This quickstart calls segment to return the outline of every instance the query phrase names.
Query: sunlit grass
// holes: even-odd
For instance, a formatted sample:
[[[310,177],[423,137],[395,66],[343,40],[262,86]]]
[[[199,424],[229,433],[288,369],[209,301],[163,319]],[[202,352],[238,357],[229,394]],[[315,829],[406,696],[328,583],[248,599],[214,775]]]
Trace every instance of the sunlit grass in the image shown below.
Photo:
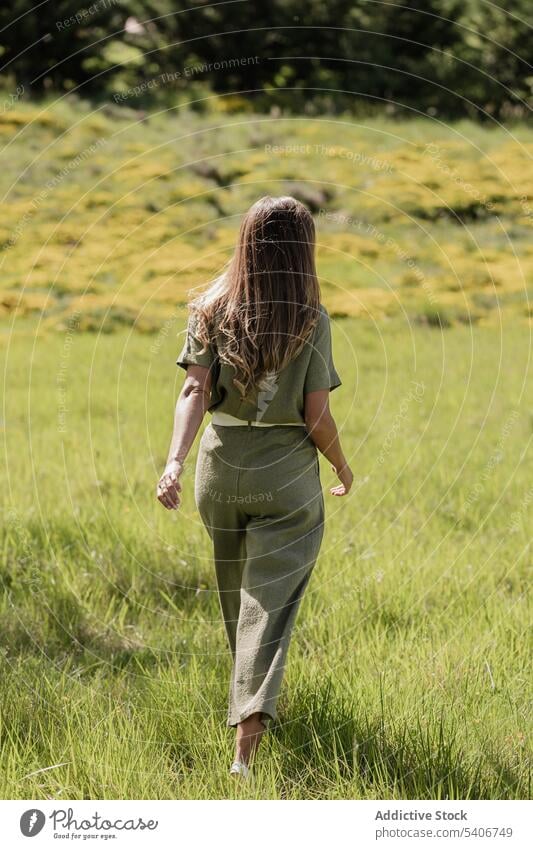
[[[297,620],[279,707],[281,720],[264,741],[254,788],[239,789],[227,779],[233,734],[225,728],[229,658],[216,595],[209,543],[193,503],[194,455],[184,475],[184,501],[180,514],[169,514],[155,501],[154,488],[166,454],[174,401],[182,376],[173,365],[185,320],[182,312],[153,336],[120,329],[111,335],[39,330],[34,320],[17,318],[16,332],[1,335],[5,372],[2,566],[0,728],[1,798],[225,798],[237,793],[266,798],[514,798],[528,796],[528,610],[526,597],[532,501],[527,453],[531,439],[530,327],[515,320],[497,327],[422,327],[399,318],[380,323],[351,319],[334,321],[334,353],[344,384],[331,398],[357,480],[349,500],[327,500],[328,522],[322,551]],[[323,487],[333,482],[330,469],[322,464]]]
[[[152,114],[65,100],[60,103],[18,107],[0,115],[0,130],[5,166],[0,175],[2,193],[0,314],[44,312],[46,326],[63,328],[70,315],[78,316],[81,327],[91,330],[135,324],[139,329],[157,332],[161,322],[186,302],[189,290],[210,280],[230,257],[241,213],[260,195],[292,193],[311,207],[318,225],[318,262],[326,304],[334,314],[380,320],[406,312],[413,320],[446,324],[482,322],[498,325],[502,311],[527,324],[531,321],[533,182],[529,165],[533,144],[532,130],[519,126],[486,129],[465,121],[449,126],[430,121],[354,120],[350,118],[271,117],[241,113],[198,115],[179,108]]]

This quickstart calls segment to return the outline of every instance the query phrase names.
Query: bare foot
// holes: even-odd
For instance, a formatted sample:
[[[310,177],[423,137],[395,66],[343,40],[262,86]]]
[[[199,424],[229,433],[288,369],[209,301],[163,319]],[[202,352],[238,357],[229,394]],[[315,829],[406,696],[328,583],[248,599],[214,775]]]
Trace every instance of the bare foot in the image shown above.
[[[236,760],[244,763],[248,765],[252,759],[259,745],[262,736],[266,728],[265,724],[261,721],[261,713],[254,713],[238,724],[237,728],[236,749]]]

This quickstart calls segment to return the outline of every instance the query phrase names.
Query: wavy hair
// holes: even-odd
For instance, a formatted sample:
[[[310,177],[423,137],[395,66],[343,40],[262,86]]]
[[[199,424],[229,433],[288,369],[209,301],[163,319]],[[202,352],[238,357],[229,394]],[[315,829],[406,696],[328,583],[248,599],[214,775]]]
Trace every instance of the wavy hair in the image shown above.
[[[315,226],[309,210],[300,202],[290,196],[276,197],[265,196],[259,199],[242,218],[236,249],[225,271],[206,291],[190,303],[189,307],[196,320],[196,334],[206,348],[217,334],[222,337],[223,343],[217,347],[220,361],[233,367],[235,372],[233,382],[244,400],[254,394],[264,378],[280,371],[300,353],[319,318],[320,292],[315,263]]]

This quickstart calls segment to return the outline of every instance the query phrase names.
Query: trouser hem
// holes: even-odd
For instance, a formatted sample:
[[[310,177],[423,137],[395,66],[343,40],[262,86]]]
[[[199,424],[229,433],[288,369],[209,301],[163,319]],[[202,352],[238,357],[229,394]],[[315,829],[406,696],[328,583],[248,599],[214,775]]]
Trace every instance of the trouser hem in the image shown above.
[[[227,727],[236,727],[239,723],[243,721],[253,714],[257,713],[261,713],[261,719],[267,730],[276,719],[277,715],[272,710],[268,711],[264,710],[261,706],[256,706],[240,714],[233,714],[227,717]]]

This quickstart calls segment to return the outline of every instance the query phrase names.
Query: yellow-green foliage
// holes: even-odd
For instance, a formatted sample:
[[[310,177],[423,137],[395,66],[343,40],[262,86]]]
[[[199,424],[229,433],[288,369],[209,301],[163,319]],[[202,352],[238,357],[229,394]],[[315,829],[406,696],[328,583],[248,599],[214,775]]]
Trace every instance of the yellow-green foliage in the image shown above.
[[[230,104],[206,117],[179,109],[148,115],[106,105],[97,108],[63,101],[45,106],[21,106],[0,116],[0,134],[4,147],[2,186],[0,314],[42,312],[45,326],[60,327],[73,312],[85,317],[88,328],[99,325],[109,311],[148,330],[185,305],[192,288],[204,286],[230,257],[242,213],[259,195],[292,193],[310,206],[317,222],[318,264],[325,303],[333,313],[381,319],[403,311],[420,320],[447,324],[459,321],[498,321],[502,311],[531,321],[528,287],[533,267],[533,251],[528,240],[533,222],[533,175],[528,167],[533,147],[533,134],[525,129],[486,129],[464,122],[450,127],[422,120],[400,123],[378,119],[366,124],[346,119],[277,118],[231,113]]]
[[[327,516],[323,547],[298,614],[278,706],[279,722],[262,744],[250,790],[237,790],[227,777],[234,737],[225,727],[231,661],[218,601],[210,540],[195,509],[194,478],[197,441],[185,465],[180,511],[168,513],[155,499],[155,487],[167,455],[173,407],[184,374],[175,364],[183,318],[173,317],[151,338],[123,329],[110,335],[35,333],[32,319],[17,322],[28,334],[0,334],[6,404],[1,428],[3,519],[0,525],[0,714],[2,718],[0,793],[2,799],[224,799],[243,792],[256,799],[525,799],[531,797],[528,733],[531,724],[528,589],[530,583],[531,473],[525,454],[531,439],[530,329],[512,320],[501,335],[492,328],[457,326],[443,333],[394,321],[379,324],[356,319],[332,320],[333,350],[343,383],[331,403],[356,480],[348,499],[331,498],[327,489],[336,482],[329,463],[320,460]],[[86,312],[79,327],[95,327],[102,314]],[[109,328],[119,327],[130,315],[114,313]]]

